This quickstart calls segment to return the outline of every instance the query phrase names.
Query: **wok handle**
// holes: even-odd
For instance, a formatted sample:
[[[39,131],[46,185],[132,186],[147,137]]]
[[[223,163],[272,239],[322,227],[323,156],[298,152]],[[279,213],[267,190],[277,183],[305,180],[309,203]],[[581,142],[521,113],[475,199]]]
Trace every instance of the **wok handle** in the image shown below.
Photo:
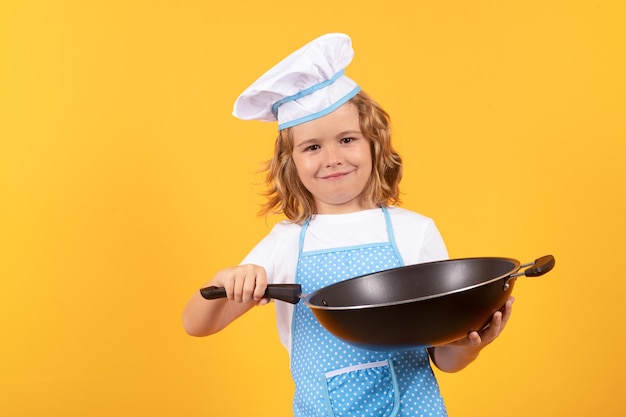
[[[269,298],[284,301],[293,304],[297,304],[301,298],[302,292],[300,284],[269,284],[266,289],[263,298]],[[200,293],[203,298],[210,300],[222,298],[226,298],[227,295],[224,287],[208,286],[210,287],[201,288]]]
[[[519,272],[511,275],[506,282],[508,283],[509,280],[520,276],[533,277],[537,277],[543,275],[552,270],[555,265],[555,260],[554,256],[550,255],[546,255],[539,258],[534,261],[520,266],[520,269],[526,268],[523,272]]]
[[[520,268],[526,268],[524,272],[520,272],[510,275],[505,281],[503,286],[503,290],[506,291],[510,288],[510,281],[520,276],[535,277],[543,275],[552,270],[555,265],[555,258],[551,255],[546,255],[537,259],[533,262],[521,265]]]
[[[555,260],[554,256],[550,255],[546,255],[537,259],[523,272],[526,277],[535,277],[540,276],[545,274],[554,268],[555,264]]]

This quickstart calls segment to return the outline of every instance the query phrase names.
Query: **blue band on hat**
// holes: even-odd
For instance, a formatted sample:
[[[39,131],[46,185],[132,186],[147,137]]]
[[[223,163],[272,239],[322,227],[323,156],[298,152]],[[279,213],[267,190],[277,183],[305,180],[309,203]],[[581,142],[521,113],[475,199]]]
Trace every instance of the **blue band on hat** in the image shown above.
[[[356,87],[338,101],[331,106],[316,113],[309,115],[281,124],[279,124],[278,129],[279,131],[297,125],[319,118],[328,114],[335,110],[347,102],[352,98],[358,94],[361,89],[358,85]]]
[[[338,79],[344,74],[345,70],[344,68],[338,72],[331,78],[327,80],[321,82],[301,91],[296,94],[283,98],[273,104],[271,109],[273,114],[276,119],[278,119],[278,108],[283,104],[289,102],[294,101],[300,98],[311,94],[316,91],[334,83]]]

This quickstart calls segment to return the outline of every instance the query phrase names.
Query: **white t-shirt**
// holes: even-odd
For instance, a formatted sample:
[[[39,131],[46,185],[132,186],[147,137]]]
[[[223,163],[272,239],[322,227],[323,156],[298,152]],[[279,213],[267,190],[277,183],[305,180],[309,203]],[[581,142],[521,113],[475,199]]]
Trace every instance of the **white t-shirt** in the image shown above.
[[[315,215],[310,221],[304,241],[303,252],[361,245],[371,243],[385,242],[389,240],[383,211],[378,208],[353,213],[332,215]],[[399,207],[388,207],[393,229],[393,234],[404,265],[443,260],[449,257],[442,238],[433,220],[417,213]],[[269,283],[281,284],[295,282],[301,226],[288,221],[282,221],[274,226],[270,233],[252,249],[240,264],[255,264],[265,268]],[[291,341],[291,323],[294,305],[280,301],[275,302],[279,336],[282,343],[290,353]]]

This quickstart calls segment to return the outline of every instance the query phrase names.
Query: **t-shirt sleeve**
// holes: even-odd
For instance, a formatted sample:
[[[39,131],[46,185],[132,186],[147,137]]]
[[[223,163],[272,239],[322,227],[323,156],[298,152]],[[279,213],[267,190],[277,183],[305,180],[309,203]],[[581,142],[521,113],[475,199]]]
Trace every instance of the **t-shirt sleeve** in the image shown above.
[[[434,222],[432,220],[427,223],[425,230],[423,243],[421,247],[419,262],[430,262],[444,260],[448,259],[449,257],[447,249],[443,239],[439,231]]]
[[[297,241],[298,231],[297,227],[291,224],[283,223],[278,223],[273,228],[268,235],[263,238],[245,257],[240,264],[253,264],[261,266],[266,269],[268,283],[283,283],[292,281],[297,260]]]
[[[252,264],[262,266],[266,271],[269,282],[274,275],[274,261],[271,255],[277,251],[277,240],[275,234],[270,233],[261,240],[244,258],[239,265]]]
[[[432,219],[414,212],[402,209],[394,209],[394,232],[396,236],[396,241],[405,265],[438,261],[448,259],[448,253],[443,239],[435,223]]]

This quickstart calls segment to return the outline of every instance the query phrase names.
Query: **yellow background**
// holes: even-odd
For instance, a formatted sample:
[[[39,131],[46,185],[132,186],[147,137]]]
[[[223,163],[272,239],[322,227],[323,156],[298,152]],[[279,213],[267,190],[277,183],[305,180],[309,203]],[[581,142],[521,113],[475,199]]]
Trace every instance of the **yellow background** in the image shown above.
[[[352,36],[357,56],[346,72],[390,112],[406,172],[402,185],[404,206],[435,218],[453,257],[505,256],[527,261],[551,252],[558,260],[555,270],[542,278],[517,280],[515,312],[505,333],[467,369],[457,374],[438,375],[451,416],[623,415],[626,366],[624,358],[624,254],[626,170],[625,2],[619,1],[291,1],[4,1],[0,13],[0,416],[182,416],[289,415],[292,391],[286,354],[276,338],[273,307],[258,308],[215,337],[196,339],[184,334],[179,317],[187,298],[219,269],[236,264],[279,218],[256,218],[261,191],[258,167],[271,155],[276,125],[239,121],[230,114],[235,97],[261,73],[302,44],[325,32],[342,31]]]

